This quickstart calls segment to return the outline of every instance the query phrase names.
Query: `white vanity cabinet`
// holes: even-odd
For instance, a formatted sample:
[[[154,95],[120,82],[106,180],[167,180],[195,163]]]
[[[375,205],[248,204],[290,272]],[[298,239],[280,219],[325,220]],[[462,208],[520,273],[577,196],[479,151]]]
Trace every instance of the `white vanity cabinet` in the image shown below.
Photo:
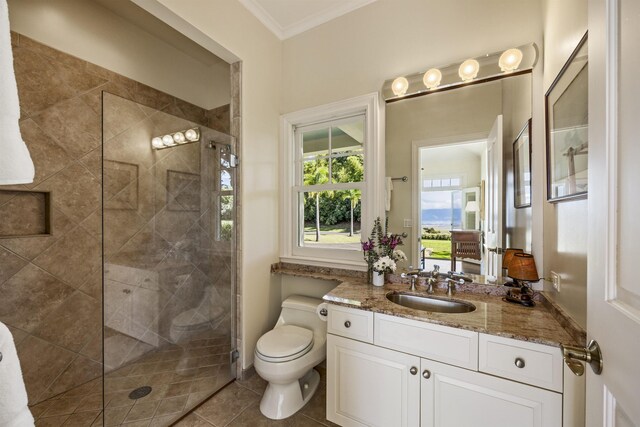
[[[558,393],[472,371],[425,359],[421,359],[421,427],[459,427],[463,426],[486,427],[562,427],[562,395]]]
[[[420,421],[420,376],[416,374],[420,371],[420,357],[386,349],[354,340],[329,334],[327,342],[328,355],[327,360],[327,415],[329,420],[342,426],[418,427]]]
[[[329,305],[329,318],[340,319],[329,330],[327,344],[327,419],[341,426],[414,427],[563,427],[562,361],[559,348],[523,342],[440,325],[338,306]],[[344,322],[356,320],[358,333],[353,334]]]

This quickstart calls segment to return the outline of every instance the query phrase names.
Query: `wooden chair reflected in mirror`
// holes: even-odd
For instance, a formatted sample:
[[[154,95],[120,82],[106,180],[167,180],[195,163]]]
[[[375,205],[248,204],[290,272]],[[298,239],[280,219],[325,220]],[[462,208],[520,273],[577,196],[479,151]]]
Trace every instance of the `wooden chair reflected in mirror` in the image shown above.
[[[451,230],[451,271],[456,271],[456,262],[458,258],[476,260],[480,261],[482,257],[481,244],[481,232],[478,230]]]

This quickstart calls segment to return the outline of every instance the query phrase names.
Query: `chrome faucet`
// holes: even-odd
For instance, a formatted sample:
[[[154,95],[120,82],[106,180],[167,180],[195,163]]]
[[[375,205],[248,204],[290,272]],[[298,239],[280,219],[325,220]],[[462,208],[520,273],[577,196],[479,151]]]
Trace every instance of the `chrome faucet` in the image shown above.
[[[444,279],[447,283],[447,296],[451,298],[456,291],[456,284],[464,285],[465,281],[464,279],[455,280],[450,278]]]
[[[407,274],[402,272],[401,277],[404,278],[409,278],[410,280],[410,291],[415,292],[416,290],[416,282],[419,276],[415,273]],[[410,266],[409,269],[410,269],[414,268]]]

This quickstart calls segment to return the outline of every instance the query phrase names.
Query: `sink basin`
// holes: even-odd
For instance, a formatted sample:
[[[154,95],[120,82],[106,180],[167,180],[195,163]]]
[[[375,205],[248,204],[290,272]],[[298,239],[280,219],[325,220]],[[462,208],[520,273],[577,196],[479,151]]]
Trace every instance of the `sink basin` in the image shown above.
[[[387,299],[392,302],[408,308],[431,312],[446,313],[466,313],[475,311],[476,307],[470,303],[457,300],[445,299],[427,296],[420,296],[403,293],[391,293],[387,295]]]

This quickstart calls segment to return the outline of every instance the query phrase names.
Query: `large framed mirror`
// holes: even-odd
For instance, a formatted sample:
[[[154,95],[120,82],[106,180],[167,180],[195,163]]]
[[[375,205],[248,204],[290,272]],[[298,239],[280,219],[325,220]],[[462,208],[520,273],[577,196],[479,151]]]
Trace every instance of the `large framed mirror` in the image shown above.
[[[386,175],[391,178],[407,176],[408,181],[394,180],[387,213],[390,231],[407,234],[404,247],[410,265],[428,270],[439,264],[441,270],[496,276],[502,275],[501,262],[503,248],[516,247],[531,252],[531,207],[515,209],[514,186],[513,143],[531,117],[531,73],[523,73],[481,83],[464,85],[453,89],[405,99],[395,99],[386,104]],[[524,177],[531,182],[532,176]]]

